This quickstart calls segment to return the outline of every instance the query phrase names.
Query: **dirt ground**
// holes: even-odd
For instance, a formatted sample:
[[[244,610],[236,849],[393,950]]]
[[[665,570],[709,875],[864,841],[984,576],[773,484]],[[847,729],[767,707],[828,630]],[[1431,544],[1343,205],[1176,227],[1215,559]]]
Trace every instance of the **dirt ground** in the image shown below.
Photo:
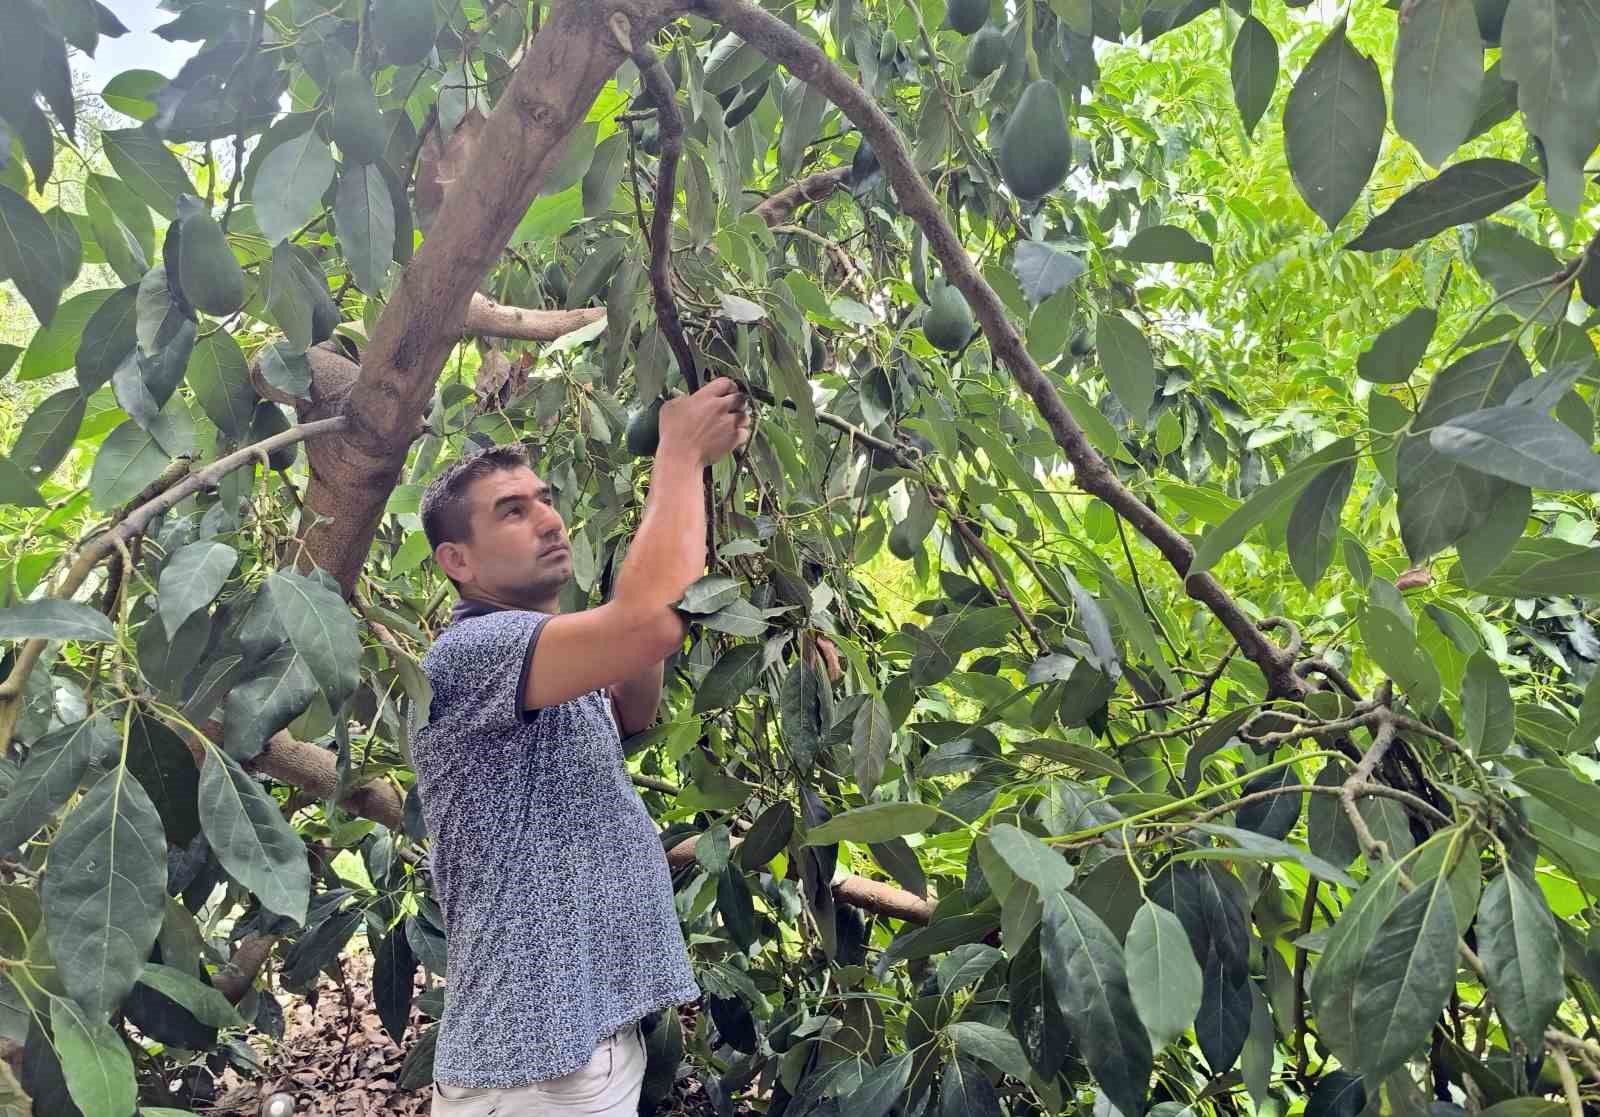
[[[371,957],[363,953],[345,958],[346,990],[324,974],[314,1000],[278,993],[286,1021],[281,1042],[253,1032],[247,1041],[264,1069],[260,1077],[250,1081],[230,1067],[219,1079],[216,1102],[196,1108],[219,1117],[257,1117],[272,1094],[283,1091],[295,1098],[295,1116],[340,1117],[420,1117],[430,1112],[429,1090],[402,1090],[399,1080],[405,1053],[384,1031],[373,1005],[369,978]],[[687,1059],[670,1099],[657,1112],[657,1117],[714,1117],[715,1111]],[[429,1022],[414,1007],[407,1039],[411,1043]],[[685,1032],[692,1032],[699,1004],[680,1006]],[[740,1113],[753,1112],[740,1104]]]

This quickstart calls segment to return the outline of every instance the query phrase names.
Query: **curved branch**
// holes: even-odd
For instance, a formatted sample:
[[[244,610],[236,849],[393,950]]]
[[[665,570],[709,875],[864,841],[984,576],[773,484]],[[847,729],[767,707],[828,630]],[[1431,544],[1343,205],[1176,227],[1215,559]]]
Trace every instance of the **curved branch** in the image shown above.
[[[646,44],[633,50],[633,59],[658,110],[658,132],[660,143],[654,204],[649,237],[650,257],[649,276],[655,303],[658,325],[673,350],[690,391],[698,390],[700,383],[699,367],[695,352],[685,336],[670,278],[672,219],[676,190],[676,174],[682,151],[683,120],[672,81],[653,48]]]
[[[1088,440],[1006,316],[998,296],[974,266],[938,202],[915,167],[901,135],[881,108],[816,45],[785,23],[747,0],[705,0],[706,14],[828,96],[861,131],[893,187],[901,210],[919,225],[950,280],[961,290],[982,326],[996,360],[1005,365],[1036,406],[1072,465],[1080,488],[1108,502],[1160,551],[1166,560],[1183,578],[1188,595],[1206,605],[1263,673],[1274,696],[1301,696],[1308,686],[1293,670],[1293,657],[1263,634],[1221,585],[1208,573],[1187,576],[1195,554],[1188,540],[1121,482]]]
[[[786,222],[800,205],[825,199],[849,181],[850,167],[846,165],[814,173],[787,186],[771,195],[753,208],[753,212],[762,217],[769,226]]]
[[[259,460],[265,462],[270,452],[321,435],[344,430],[347,422],[342,416],[301,424],[230,453],[200,469],[189,473],[170,487],[142,503],[127,514],[119,522],[84,545],[50,596],[65,599],[77,591],[97,564],[143,533],[153,519],[191,494],[216,486],[228,473]],[[27,677],[45,647],[46,641],[34,638],[23,645],[11,674],[0,687],[0,702],[15,704],[22,692]],[[0,716],[0,756],[9,751],[14,718]]]
[[[486,336],[529,341],[552,341],[605,317],[605,308],[593,307],[556,310],[531,309],[502,304],[480,293],[473,295],[467,309],[461,332],[462,336]]]

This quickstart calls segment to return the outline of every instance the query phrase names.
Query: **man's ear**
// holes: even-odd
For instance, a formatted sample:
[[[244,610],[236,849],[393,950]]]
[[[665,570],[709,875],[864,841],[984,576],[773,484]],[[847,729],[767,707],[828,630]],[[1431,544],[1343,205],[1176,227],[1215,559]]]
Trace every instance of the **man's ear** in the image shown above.
[[[470,561],[465,549],[457,543],[448,541],[440,544],[432,551],[435,561],[447,576],[458,583],[469,581]]]

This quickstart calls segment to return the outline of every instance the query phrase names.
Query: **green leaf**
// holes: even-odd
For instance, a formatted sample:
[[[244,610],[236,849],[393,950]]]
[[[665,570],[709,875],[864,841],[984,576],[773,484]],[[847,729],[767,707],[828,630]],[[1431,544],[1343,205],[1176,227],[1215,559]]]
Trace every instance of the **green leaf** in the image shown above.
[[[1580,779],[1564,768],[1542,765],[1531,765],[1520,769],[1514,778],[1518,786],[1530,792],[1576,826],[1600,834],[1600,787],[1585,779]]]
[[[27,758],[0,802],[0,849],[12,852],[31,836],[76,792],[87,772],[108,769],[120,750],[121,738],[103,714],[96,712],[80,721],[51,732],[31,745]]]
[[[938,1117],[1004,1117],[996,1089],[981,1070],[968,1060],[959,1056],[952,1056],[946,1059],[940,1079]]]
[[[1529,406],[1499,406],[1459,416],[1434,427],[1428,436],[1432,449],[1464,466],[1530,488],[1600,492],[1600,457],[1566,425]]]
[[[1376,64],[1355,50],[1346,37],[1346,25],[1343,20],[1323,40],[1295,82],[1286,105],[1284,117],[1285,146],[1292,178],[1301,196],[1332,231],[1357,200],[1374,167],[1381,144],[1387,116],[1382,84]]]
[[[110,510],[130,501],[137,496],[166,469],[172,457],[160,446],[154,435],[130,420],[121,424],[107,436],[94,460],[89,481],[91,504],[95,509]]]
[[[721,656],[702,681],[696,694],[693,712],[697,714],[734,704],[754,685],[762,670],[764,658],[763,648],[758,644],[740,644],[730,649]]]
[[[137,1085],[132,1060],[119,1032],[65,997],[50,996],[50,1015],[54,1044],[68,1091],[75,1106],[86,1117],[131,1117],[137,1105]]]
[[[1474,267],[1504,300],[1503,304],[1516,315],[1554,325],[1564,318],[1571,287],[1553,291],[1561,265],[1549,247],[1530,240],[1505,224],[1487,222],[1477,227],[1477,237],[1471,258]]]
[[[870,796],[880,782],[894,735],[894,726],[887,707],[880,697],[872,694],[861,706],[854,718],[852,726],[852,738],[854,746],[854,767],[858,789],[864,795]]]
[[[1002,823],[992,827],[988,834],[992,847],[1016,876],[1037,888],[1043,897],[1066,889],[1074,879],[1073,869],[1060,852],[1052,848],[1037,837],[1011,824]]]
[[[178,629],[191,614],[209,604],[218,594],[238,559],[237,553],[232,547],[214,540],[203,540],[183,547],[173,553],[162,568],[158,588],[158,601],[161,620],[169,638],[175,635]]]
[[[1480,526],[1489,516],[1506,483],[1454,462],[1434,450],[1426,434],[1433,427],[1474,411],[1503,404],[1514,387],[1529,378],[1529,366],[1521,351],[1512,343],[1501,343],[1470,352],[1436,374],[1408,435],[1402,439],[1397,452],[1397,488],[1400,529],[1407,553],[1414,562],[1422,561]]]
[[[258,755],[265,746],[267,738],[286,726],[310,705],[320,687],[306,664],[293,648],[285,646],[273,652],[261,663],[252,665],[228,693],[225,701],[224,746],[229,756],[242,761]]]
[[[198,339],[190,356],[186,373],[186,379],[208,418],[230,439],[243,439],[249,432],[257,395],[250,381],[245,358],[238,344],[227,331],[218,329]]]
[[[376,164],[346,166],[340,175],[335,199],[334,219],[339,241],[345,252],[347,265],[357,286],[368,295],[381,294],[393,256],[395,215],[389,190]]]
[[[86,409],[86,401],[78,388],[65,388],[39,403],[25,421],[10,454],[10,460],[30,478],[45,478],[52,473],[70,450],[82,425]]]
[[[101,92],[101,97],[110,108],[138,120],[145,121],[156,115],[157,109],[154,96],[171,80],[166,76],[156,71],[145,69],[131,69],[118,74],[105,85]]]
[[[1360,1117],[1367,1107],[1367,1096],[1362,1077],[1347,1070],[1333,1070],[1324,1074],[1318,1079],[1309,1099],[1305,1112],[1307,1117]]]
[[[826,845],[841,841],[865,843],[883,842],[896,837],[926,831],[939,816],[935,808],[927,804],[902,802],[884,802],[846,810],[807,832],[803,844],[810,846]]]
[[[1425,1046],[1431,1029],[1448,1002],[1457,971],[1459,929],[1446,874],[1421,882],[1377,922],[1371,944],[1357,963],[1353,977],[1355,1065],[1369,1080],[1377,1080],[1400,1068],[1418,1048]]]
[[[291,236],[317,213],[323,196],[334,177],[334,164],[330,148],[312,129],[292,137],[271,150],[263,160],[251,188],[257,225],[269,243],[275,244]]]
[[[67,261],[63,260],[55,234],[45,218],[25,199],[6,187],[0,185],[0,275],[7,275],[27,302],[40,323],[47,327],[54,317],[63,290],[69,282]]]
[[[1509,747],[1513,739],[1515,715],[1509,686],[1492,657],[1480,650],[1468,662],[1461,686],[1461,701],[1465,743],[1476,757],[1498,756]]]
[[[359,684],[359,669],[362,653],[354,616],[342,596],[322,581],[285,569],[269,575],[252,610],[267,610],[286,635],[290,645],[304,662],[333,710],[338,711]]]
[[[1307,841],[1312,851],[1330,864],[1342,869],[1348,866],[1361,852],[1359,841],[1337,795],[1313,794],[1307,812]],[[1331,760],[1322,769],[1314,782],[1317,786],[1340,788],[1349,773],[1337,760]]]
[[[277,802],[233,759],[214,747],[208,747],[200,774],[199,803],[201,826],[211,847],[228,874],[257,896],[266,909],[302,924],[305,920],[310,882],[303,841],[284,818]]]
[[[1279,69],[1278,43],[1265,25],[1253,16],[1247,15],[1242,22],[1231,49],[1230,70],[1234,100],[1240,114],[1246,135],[1250,135],[1269,105],[1276,86]]]
[[[1354,887],[1356,882],[1339,867],[1315,854],[1279,839],[1250,830],[1204,823],[1193,825],[1194,829],[1230,842],[1229,847],[1203,847],[1184,851],[1177,858],[1184,860],[1295,862],[1314,876],[1348,887]]]
[[[1341,514],[1354,478],[1355,464],[1352,460],[1329,465],[1315,476],[1297,498],[1287,525],[1287,544],[1291,564],[1297,576],[1308,589],[1313,589],[1332,559],[1334,543],[1339,534]]]
[[[304,400],[310,398],[311,373],[308,361],[303,352],[296,351],[288,343],[278,342],[265,345],[257,352],[257,366],[262,377],[269,385],[294,398]]]
[[[53,640],[74,640],[84,642],[114,642],[117,634],[103,613],[87,604],[57,599],[44,599],[23,603],[0,611],[0,640],[44,639]]]
[[[1072,894],[1058,891],[1044,898],[1041,945],[1045,968],[1063,1016],[1071,1023],[1087,1064],[1110,1102],[1124,1114],[1143,1113],[1153,1061],[1149,1038],[1130,995],[1122,947],[1098,916]]]
[[[1511,0],[1506,7],[1501,30],[1501,66],[1507,81],[1517,84],[1516,99],[1529,132],[1540,140],[1547,169],[1547,195],[1553,208],[1569,216],[1577,211],[1585,188],[1584,166],[1600,140],[1600,86],[1593,60],[1600,55],[1600,14],[1587,5],[1546,3],[1541,0]]]
[[[166,843],[160,818],[144,789],[128,771],[119,767],[101,778],[67,816],[51,848],[41,892],[49,948],[65,990],[99,1022],[108,1018],[135,985],[162,924],[166,881]]]
[[[1450,166],[1433,179],[1403,194],[1390,208],[1376,217],[1346,248],[1363,251],[1408,247],[1452,227],[1483,219],[1527,195],[1539,181],[1537,175],[1522,166],[1502,159],[1478,158]],[[1464,5],[1470,22],[1472,18],[1468,0],[1425,0],[1428,4]]]
[[[696,615],[715,613],[743,596],[739,581],[725,575],[707,575],[698,579],[685,590],[681,601],[675,606],[683,612]]]
[[[1156,225],[1137,232],[1119,251],[1124,259],[1137,262],[1154,263],[1172,262],[1213,264],[1213,251],[1211,246],[1198,240],[1186,230],[1172,225]]]
[[[244,1028],[246,1024],[235,1007],[219,989],[171,966],[147,962],[141,973],[139,983],[153,989],[187,1009],[200,1023],[217,1028]]]
[[[1399,23],[1393,72],[1393,117],[1396,130],[1414,145],[1429,165],[1438,167],[1469,137],[1484,79],[1483,46],[1473,0],[1421,0],[1406,10]]]
[[[74,359],[79,387],[85,396],[111,380],[116,370],[134,351],[137,344],[136,330],[138,285],[130,285],[110,296],[97,309],[85,325]]]
[[[1384,672],[1405,692],[1408,698],[1422,710],[1428,710],[1439,701],[1441,682],[1435,663],[1418,644],[1412,630],[1389,609],[1369,606],[1360,614],[1359,629],[1367,652]]]
[[[418,960],[408,940],[405,922],[396,924],[380,942],[374,952],[373,975],[373,999],[382,1025],[396,1044],[403,1044],[414,994],[414,983]]]
[[[1078,279],[1088,268],[1082,259],[1059,246],[1042,241],[1022,240],[1016,244],[1013,255],[1013,269],[1024,294],[1030,304],[1036,306]]]
[[[1276,481],[1254,491],[1246,501],[1202,536],[1189,570],[1190,575],[1208,570],[1225,555],[1237,548],[1253,528],[1297,496],[1328,466],[1352,459],[1356,455],[1353,437],[1345,437],[1332,443],[1293,466]]]
[[[901,1098],[910,1080],[913,1066],[914,1054],[908,1051],[894,1056],[865,1072],[860,1086],[844,1098],[843,1111],[854,1117],[887,1117],[893,1107]]]
[[[71,367],[86,322],[115,291],[108,289],[81,292],[62,303],[49,325],[37,331],[28,346],[18,372],[18,381],[28,381],[41,378]]]
[[[945,1027],[945,1035],[952,1040],[958,1050],[973,1058],[990,1064],[1020,1081],[1027,1082],[1032,1076],[1031,1066],[1019,1042],[1010,1032],[995,1026],[975,1021],[959,1021]]]
[[[141,127],[100,133],[106,156],[118,178],[153,209],[170,220],[177,217],[177,204],[180,194],[195,194],[193,184],[174,155],[154,133]]]
[[[1525,530],[1531,511],[1532,500],[1531,491],[1525,486],[1510,485],[1503,487],[1491,506],[1487,519],[1474,530],[1457,541],[1457,550],[1461,569],[1470,584],[1485,580],[1500,566],[1513,549]]]
[[[1193,1024],[1200,1008],[1202,993],[1202,973],[1183,925],[1171,911],[1148,900],[1136,914],[1126,939],[1126,956],[1129,991],[1139,1016],[1150,1036],[1153,1047],[1159,1050],[1179,1037]]]
[[[1147,421],[1155,389],[1154,363],[1149,344],[1144,335],[1135,325],[1116,312],[1099,316],[1096,332],[1096,346],[1102,370],[1110,387],[1125,409],[1141,424]]]
[[[1476,928],[1478,949],[1493,1002],[1508,1032],[1533,1051],[1542,1045],[1545,1030],[1566,994],[1562,962],[1562,949],[1555,918],[1542,891],[1509,866],[1484,890],[1479,907]]]

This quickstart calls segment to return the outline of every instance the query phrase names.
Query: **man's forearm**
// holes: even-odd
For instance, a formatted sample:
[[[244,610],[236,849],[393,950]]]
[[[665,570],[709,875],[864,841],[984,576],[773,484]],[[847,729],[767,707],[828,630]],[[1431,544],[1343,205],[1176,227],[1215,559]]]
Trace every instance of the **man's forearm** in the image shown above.
[[[626,737],[649,728],[655,722],[663,689],[664,665],[662,660],[634,678],[623,681],[610,689],[615,704],[621,734]]]
[[[685,633],[688,627],[669,608],[681,599],[687,587],[704,574],[707,560],[702,465],[691,453],[663,453],[655,459],[642,520],[618,573],[612,600],[651,615],[665,609]]]

